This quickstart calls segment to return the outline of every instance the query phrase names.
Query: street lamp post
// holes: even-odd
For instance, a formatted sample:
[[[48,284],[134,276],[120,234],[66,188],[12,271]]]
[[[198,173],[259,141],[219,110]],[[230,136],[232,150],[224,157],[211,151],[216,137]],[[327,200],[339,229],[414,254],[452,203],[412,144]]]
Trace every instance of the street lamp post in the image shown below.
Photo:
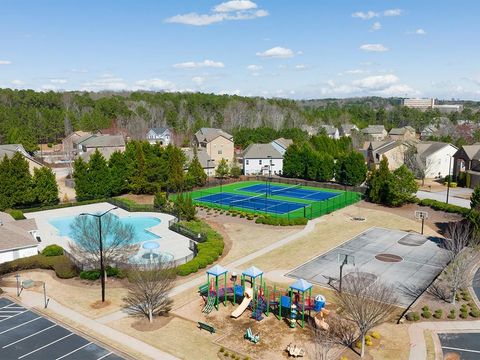
[[[103,250],[102,229],[102,225],[101,218],[108,213],[113,210],[117,209],[119,207],[114,207],[106,211],[101,214],[81,213],[80,216],[92,216],[98,219],[99,229],[99,240],[100,262],[100,268],[101,288],[101,292],[102,302],[105,302],[105,270],[103,258]]]
[[[17,296],[18,298],[20,295],[20,285],[19,281],[20,275],[18,274],[15,275],[16,280]]]
[[[448,204],[449,198],[449,193],[451,181],[451,164],[452,156],[450,156],[449,159],[448,179],[447,184],[446,204]]]
[[[209,159],[207,159],[207,187],[209,186],[210,172],[210,166],[209,164],[215,160]]]

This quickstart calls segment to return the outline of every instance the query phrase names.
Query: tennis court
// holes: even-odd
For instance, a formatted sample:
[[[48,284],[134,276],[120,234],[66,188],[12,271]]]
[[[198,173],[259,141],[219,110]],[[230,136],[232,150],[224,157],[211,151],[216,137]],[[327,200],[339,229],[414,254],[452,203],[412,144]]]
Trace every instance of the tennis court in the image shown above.
[[[327,189],[305,186],[299,184],[293,185],[259,181],[243,181],[205,189],[194,190],[191,194],[192,199],[195,204],[229,211],[234,210],[248,213],[261,214],[290,219],[302,218],[313,219],[352,204],[360,200],[362,195],[355,192]]]
[[[300,185],[293,186],[289,187],[279,185],[267,184],[257,184],[241,188],[238,189],[238,190],[250,192],[267,194],[270,196],[274,196],[278,195],[284,197],[320,201],[326,200],[336,196],[340,196],[340,193],[335,193],[323,191],[321,190],[305,189]]]

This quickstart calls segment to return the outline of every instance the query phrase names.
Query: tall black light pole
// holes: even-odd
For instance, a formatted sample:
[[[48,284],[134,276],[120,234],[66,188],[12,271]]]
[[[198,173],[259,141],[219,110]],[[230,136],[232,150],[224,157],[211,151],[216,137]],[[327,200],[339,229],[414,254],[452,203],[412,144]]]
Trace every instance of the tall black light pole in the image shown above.
[[[207,187],[209,187],[210,170],[210,166],[209,164],[214,161],[211,159],[207,159]]]
[[[103,250],[102,227],[102,223],[101,221],[102,217],[111,211],[116,209],[119,207],[114,207],[110,209],[101,214],[83,213],[80,214],[80,216],[92,216],[98,219],[99,227],[99,240],[100,262],[100,268],[101,288],[101,292],[102,302],[105,302],[105,269],[103,259]]]
[[[268,190],[270,193],[270,197],[271,195],[271,170],[272,162],[272,158],[271,156],[267,156],[269,169],[269,177],[268,179],[269,183]]]

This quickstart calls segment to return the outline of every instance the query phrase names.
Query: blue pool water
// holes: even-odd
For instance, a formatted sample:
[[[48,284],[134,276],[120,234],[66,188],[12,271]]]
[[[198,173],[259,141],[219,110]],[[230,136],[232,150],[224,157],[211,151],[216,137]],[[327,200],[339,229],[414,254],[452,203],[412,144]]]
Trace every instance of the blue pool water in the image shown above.
[[[118,218],[123,225],[130,225],[133,227],[135,235],[135,242],[142,242],[146,241],[159,239],[160,237],[147,230],[147,229],[157,225],[161,222],[160,219],[152,217],[134,217]],[[76,216],[68,216],[70,217],[55,218],[50,220],[49,223],[55,227],[59,232],[61,236],[68,236],[72,239],[71,232],[71,227],[70,227]]]

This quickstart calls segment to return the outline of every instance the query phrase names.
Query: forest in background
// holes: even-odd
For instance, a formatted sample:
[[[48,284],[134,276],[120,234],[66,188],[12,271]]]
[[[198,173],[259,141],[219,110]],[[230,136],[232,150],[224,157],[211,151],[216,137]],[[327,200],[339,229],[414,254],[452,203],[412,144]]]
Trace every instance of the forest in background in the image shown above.
[[[169,126],[186,142],[200,127],[218,127],[234,134],[241,134],[236,138],[241,139],[242,129],[263,127],[273,129],[281,135],[286,129],[297,128],[304,124],[311,125],[353,123],[361,128],[371,124],[383,124],[387,129],[408,125],[419,131],[442,115],[437,110],[423,112],[418,110],[401,107],[401,99],[374,97],[342,99],[302,100],[276,99],[195,93],[132,92],[105,92],[97,93],[75,92],[38,92],[31,90],[0,89],[0,144],[22,143],[28,151],[33,152],[39,143],[56,143],[74,130],[92,131],[114,127],[127,130],[133,139],[143,138],[150,127]],[[453,124],[459,119],[480,122],[480,102],[458,102],[465,104],[464,112],[447,115]],[[239,144],[245,146],[245,140],[239,140]]]

